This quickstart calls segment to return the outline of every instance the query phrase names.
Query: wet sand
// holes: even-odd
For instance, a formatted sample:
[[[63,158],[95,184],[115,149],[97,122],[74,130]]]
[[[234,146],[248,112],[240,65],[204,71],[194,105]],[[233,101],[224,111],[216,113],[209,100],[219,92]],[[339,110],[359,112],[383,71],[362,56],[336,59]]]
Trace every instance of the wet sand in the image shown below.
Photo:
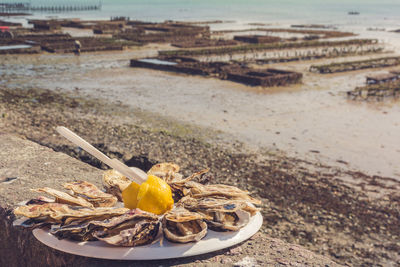
[[[287,155],[322,163],[366,172],[373,175],[390,176],[400,180],[400,145],[398,141],[398,133],[400,129],[400,106],[397,101],[371,102],[355,102],[347,99],[344,92],[364,84],[366,74],[387,72],[386,68],[325,75],[309,73],[308,69],[311,64],[371,58],[379,56],[363,56],[268,65],[272,67],[301,71],[304,75],[302,84],[288,87],[270,88],[252,87],[215,79],[169,73],[145,69],[129,68],[129,59],[133,58],[156,55],[155,48],[161,47],[153,46],[121,52],[84,54],[80,57],[69,55],[8,56],[0,66],[1,72],[6,79],[2,81],[10,87],[36,87],[69,91],[78,90],[82,93],[129,105],[140,110],[158,113],[188,123],[213,128],[227,134],[227,138],[244,142],[254,151],[273,150],[284,151]],[[160,49],[170,49],[168,45]]]

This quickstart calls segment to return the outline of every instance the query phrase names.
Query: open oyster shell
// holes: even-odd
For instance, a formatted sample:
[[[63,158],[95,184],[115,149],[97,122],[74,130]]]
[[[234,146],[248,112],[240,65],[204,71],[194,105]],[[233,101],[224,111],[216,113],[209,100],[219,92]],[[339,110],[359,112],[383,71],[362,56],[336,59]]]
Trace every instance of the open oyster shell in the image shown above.
[[[66,225],[62,226],[58,226],[52,227],[51,232],[60,239],[67,238],[79,241],[85,241],[96,240],[95,233],[110,234],[110,235],[117,234],[124,230],[128,229],[135,228],[137,224],[143,221],[157,221],[158,217],[152,214],[147,213],[139,210],[132,210],[124,214],[110,218],[102,220],[90,220],[79,224],[73,223]]]
[[[206,221],[210,229],[217,231],[238,231],[243,227],[248,224],[251,216],[250,213],[243,209],[247,206],[246,202],[233,200],[222,198],[210,198],[196,199],[189,196],[185,196],[180,202],[186,209],[200,213],[204,214]]]
[[[209,228],[215,231],[237,231],[239,230],[248,224],[251,216],[249,212],[239,209],[234,212],[230,212],[214,211],[206,212],[206,214],[214,217],[210,220],[206,220],[209,226]]]
[[[178,207],[165,214],[163,221],[163,228],[164,236],[169,240],[173,242],[184,243],[191,242],[195,242],[200,240],[206,235],[207,231],[207,224],[202,220],[206,217],[201,214],[189,211],[182,207]]]
[[[106,191],[106,192],[111,194],[117,197],[118,200],[122,202],[122,191],[131,184],[132,181],[117,171],[113,169],[104,172],[103,177],[103,184]]]
[[[159,217],[156,215],[136,209],[137,210],[132,210],[124,216],[117,217],[107,222],[96,225],[104,227],[103,229],[95,231],[93,234],[94,237],[109,244],[117,246],[128,246],[130,247],[148,244],[154,241],[158,235],[161,223]]]
[[[67,183],[63,185],[66,189],[70,189],[73,193],[74,196],[80,197],[84,199],[90,203],[95,207],[111,207],[115,205],[117,201],[117,197],[116,197],[111,194],[105,193],[92,184],[84,181],[77,181],[73,182]]]

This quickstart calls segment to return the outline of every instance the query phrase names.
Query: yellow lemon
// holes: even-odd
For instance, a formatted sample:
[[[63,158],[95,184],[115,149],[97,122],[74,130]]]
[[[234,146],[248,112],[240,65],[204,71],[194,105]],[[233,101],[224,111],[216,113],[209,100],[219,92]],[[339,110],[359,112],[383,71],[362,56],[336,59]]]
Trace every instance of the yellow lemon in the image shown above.
[[[167,183],[161,179],[153,175],[149,175],[147,180],[143,184],[139,185],[133,182],[122,192],[122,196],[125,207],[132,209],[137,208],[156,214],[162,214],[171,209],[172,209],[174,203],[173,201],[171,189]]]
[[[130,209],[134,209],[137,208],[137,202],[138,204],[137,196],[139,191],[140,185],[134,182],[132,182],[129,186],[122,191],[122,199],[125,207]]]

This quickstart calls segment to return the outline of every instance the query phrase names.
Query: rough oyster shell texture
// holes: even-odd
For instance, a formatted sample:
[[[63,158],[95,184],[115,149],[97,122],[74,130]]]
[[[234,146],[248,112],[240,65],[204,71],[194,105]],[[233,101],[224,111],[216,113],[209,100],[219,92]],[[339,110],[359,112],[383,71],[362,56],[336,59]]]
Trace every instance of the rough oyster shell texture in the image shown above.
[[[178,165],[171,163],[160,163],[153,166],[147,173],[149,175],[154,175],[162,179],[168,183],[172,191],[174,201],[177,202],[185,195],[184,191],[186,183],[192,180],[197,177],[199,177],[209,171],[209,168],[195,173],[186,178],[183,178],[183,175],[179,173],[180,168]]]
[[[117,171],[112,169],[104,172],[102,179],[104,188],[105,188],[106,192],[111,194],[117,197],[118,201],[122,202],[122,191],[131,184],[131,180],[120,173]]]
[[[54,197],[55,197],[55,202],[60,203],[72,205],[76,205],[86,207],[93,207],[93,204],[89,202],[83,198],[79,196],[73,196],[67,193],[54,189],[46,187],[42,188],[34,189],[33,191],[41,193],[46,193]]]
[[[197,199],[187,196],[181,199],[181,204],[187,209],[193,211],[204,214],[206,221],[210,229],[217,231],[238,231],[248,223],[250,219],[251,214],[243,209],[248,205],[242,201],[231,200],[222,198],[211,198]]]
[[[201,214],[189,211],[182,207],[177,207],[164,215],[163,221],[163,228],[164,236],[169,240],[173,242],[183,243],[194,242],[201,240],[207,233],[207,224],[202,220],[206,217]]]
[[[74,219],[78,221],[84,221],[82,220],[110,217],[121,215],[129,211],[129,209],[125,208],[104,207],[102,208],[93,208],[78,206],[73,206],[65,204],[55,203],[45,203],[43,204],[29,205],[17,207],[14,211],[14,214],[24,216],[29,218],[33,218],[46,217],[49,221],[53,221],[59,223],[64,223],[64,219]]]
[[[250,196],[248,191],[245,191],[233,186],[221,184],[204,185],[192,181],[185,184],[186,191],[184,195],[189,195],[194,198],[219,197],[223,197],[229,199],[248,201],[249,202],[258,205],[262,203],[258,200]]]
[[[165,180],[167,183],[173,180],[173,179],[177,179],[182,178],[180,174],[178,173],[180,169],[181,168],[177,165],[173,163],[159,163],[152,166],[152,168],[146,173],[149,175],[154,175]]]
[[[117,201],[117,199],[114,195],[105,193],[98,188],[94,185],[90,183],[83,181],[77,181],[64,184],[64,188],[71,190],[69,193],[60,191],[52,188],[47,187],[35,189],[34,191],[42,193],[46,193],[54,197],[55,197],[55,202],[86,207],[111,207],[115,205]]]
[[[61,239],[68,238],[79,241],[84,241],[100,239],[101,237],[105,241],[110,244],[124,246],[130,246],[152,242],[159,231],[157,227],[150,227],[147,230],[143,228],[143,223],[156,226],[159,224],[159,219],[156,215],[136,209],[137,210],[131,210],[121,215],[102,220],[91,220],[87,222],[76,224],[75,223],[62,226],[51,227],[51,233]],[[119,238],[115,236],[119,236],[124,230],[129,230],[133,233],[139,233],[148,231],[149,235],[143,235],[145,234],[138,235],[126,236],[116,243],[113,243]],[[109,238],[105,239],[101,236],[109,236]]]
[[[64,184],[64,188],[69,189],[73,191],[73,195],[84,199],[90,203],[95,207],[110,207],[114,206],[117,202],[117,198],[111,194],[105,193],[92,184],[84,181],[77,181],[73,182]]]
[[[155,240],[160,228],[160,222],[157,222],[145,220],[141,220],[134,225],[136,226],[126,229],[122,230],[117,233],[111,233],[108,231],[99,231],[94,233],[94,235],[97,239],[105,242],[112,245],[119,246],[126,246],[130,247],[144,245],[148,244]]]

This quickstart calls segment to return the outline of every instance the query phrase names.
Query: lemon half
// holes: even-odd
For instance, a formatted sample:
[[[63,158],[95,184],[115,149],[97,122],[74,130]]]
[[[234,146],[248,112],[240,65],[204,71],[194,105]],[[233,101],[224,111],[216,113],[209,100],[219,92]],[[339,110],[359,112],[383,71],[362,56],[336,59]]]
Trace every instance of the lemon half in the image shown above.
[[[147,180],[140,185],[134,182],[131,183],[126,189],[122,191],[122,197],[125,207],[131,209],[139,208],[139,209],[153,213],[159,215],[164,213],[172,208],[174,203],[172,196],[172,192],[170,186],[163,180],[158,177],[153,175],[149,175]]]

